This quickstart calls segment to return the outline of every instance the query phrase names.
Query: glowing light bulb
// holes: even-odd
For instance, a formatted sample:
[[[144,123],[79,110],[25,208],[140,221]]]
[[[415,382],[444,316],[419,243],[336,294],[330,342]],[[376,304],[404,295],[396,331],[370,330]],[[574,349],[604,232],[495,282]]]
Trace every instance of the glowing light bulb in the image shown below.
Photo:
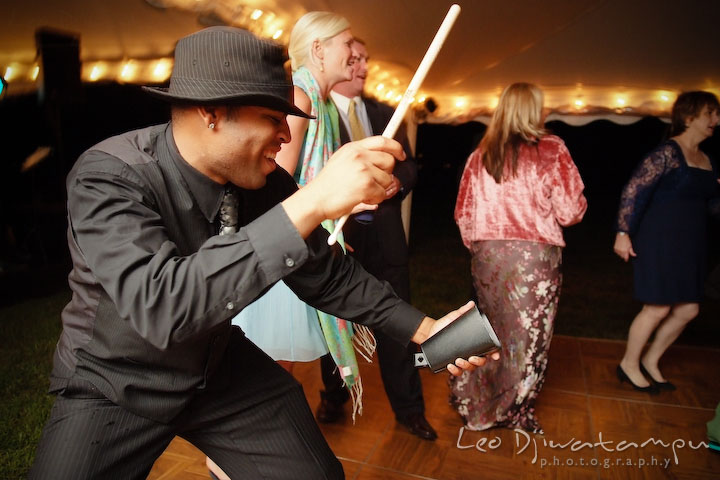
[[[39,65],[34,65],[30,75],[31,80],[33,81],[37,80],[39,73],[40,70]]]
[[[616,104],[620,107],[624,107],[626,104],[626,99],[623,97],[617,97],[616,100]]]
[[[131,63],[132,62],[127,61],[123,66],[121,71],[120,76],[123,80],[127,80],[131,79],[134,69]]]
[[[426,99],[426,96],[425,95],[421,95],[423,96],[419,97],[418,102],[420,103],[424,103]]]
[[[278,29],[273,35],[272,37],[275,41],[276,40],[282,35],[283,31],[282,29]]]
[[[89,78],[91,81],[95,81],[99,79],[102,73],[102,69],[99,65],[95,65],[92,69]]]
[[[462,108],[466,106],[466,101],[463,99],[458,99],[457,101],[456,99],[455,106],[458,108]]]
[[[383,83],[379,83],[376,88],[378,91],[382,91],[384,88],[385,87]]]
[[[664,94],[661,94],[660,97],[661,101],[665,102],[669,102],[670,99],[668,95]]]
[[[251,15],[251,17],[253,20],[257,20],[258,19],[263,15],[263,11],[259,9],[255,9]]]
[[[576,99],[574,102],[574,105],[578,108],[580,108],[584,106],[584,102],[580,99]]]
[[[14,67],[10,66],[6,67],[5,73],[3,76],[6,81],[9,82],[14,78],[16,71]]]
[[[161,81],[166,79],[169,75],[169,60],[163,59],[158,61],[153,71],[153,77],[157,80]]]
[[[396,102],[400,102],[400,100],[404,97],[400,94],[396,96],[395,99]]]

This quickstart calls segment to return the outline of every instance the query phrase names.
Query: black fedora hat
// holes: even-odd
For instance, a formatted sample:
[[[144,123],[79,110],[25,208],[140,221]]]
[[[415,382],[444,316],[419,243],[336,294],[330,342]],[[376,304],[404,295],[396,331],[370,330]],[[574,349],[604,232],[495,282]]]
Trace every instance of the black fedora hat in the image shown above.
[[[286,59],[283,49],[279,45],[259,38],[246,30],[230,27],[217,26],[207,28],[180,39],[175,47],[175,60],[168,88],[156,87],[143,87],[144,90],[156,97],[176,103],[205,104],[233,104],[262,106],[293,115],[312,118],[293,104],[293,86],[283,66]]]

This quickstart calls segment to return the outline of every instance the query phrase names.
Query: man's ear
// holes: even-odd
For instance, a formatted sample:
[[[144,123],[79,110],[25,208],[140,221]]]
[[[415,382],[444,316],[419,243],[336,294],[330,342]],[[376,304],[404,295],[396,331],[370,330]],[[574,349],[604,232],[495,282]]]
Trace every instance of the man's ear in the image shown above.
[[[215,107],[197,106],[196,111],[202,120],[206,127],[210,125],[211,123],[215,123],[217,119],[217,113]]]
[[[196,106],[196,111],[200,117],[204,125],[208,128],[215,128],[219,121],[226,119],[228,113],[227,108],[223,107],[215,106]]]

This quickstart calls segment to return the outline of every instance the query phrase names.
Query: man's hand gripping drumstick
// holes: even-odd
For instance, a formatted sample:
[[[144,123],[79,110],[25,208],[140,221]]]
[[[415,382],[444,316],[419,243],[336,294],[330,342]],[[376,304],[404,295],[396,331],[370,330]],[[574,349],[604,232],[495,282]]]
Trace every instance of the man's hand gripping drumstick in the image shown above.
[[[390,138],[394,137],[409,107],[417,93],[423,81],[446,39],[461,9],[458,4],[453,4],[450,8],[444,20],[438,30],[426,53],[394,113],[384,131],[382,137]],[[339,234],[349,215],[344,215],[338,221],[333,232],[328,238],[328,244],[333,245],[337,240]]]

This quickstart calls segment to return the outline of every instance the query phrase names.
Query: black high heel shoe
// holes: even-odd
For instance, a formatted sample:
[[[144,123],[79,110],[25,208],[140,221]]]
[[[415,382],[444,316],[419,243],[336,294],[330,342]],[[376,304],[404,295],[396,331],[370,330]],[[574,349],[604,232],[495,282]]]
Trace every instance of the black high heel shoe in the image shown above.
[[[676,390],[676,386],[670,382],[660,382],[654,379],[649,373],[640,361],[639,366],[642,374],[648,378],[652,384],[656,386],[659,390],[663,390],[672,391]]]
[[[659,393],[658,388],[651,382],[650,386],[642,387],[637,385],[629,378],[620,365],[618,365],[616,370],[617,376],[621,383],[624,382],[628,382],[635,390],[652,394],[655,394]]]

